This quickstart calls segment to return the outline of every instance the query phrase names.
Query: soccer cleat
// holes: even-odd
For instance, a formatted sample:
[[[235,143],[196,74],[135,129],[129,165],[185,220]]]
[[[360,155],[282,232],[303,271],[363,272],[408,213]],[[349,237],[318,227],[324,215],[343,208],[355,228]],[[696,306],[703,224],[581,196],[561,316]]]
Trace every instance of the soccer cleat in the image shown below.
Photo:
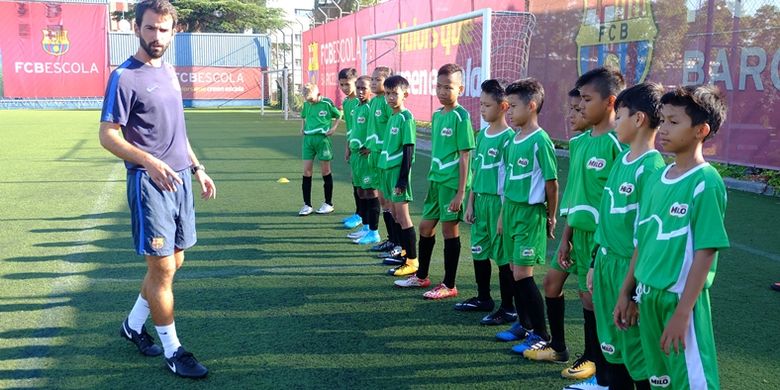
[[[770,286],[771,289],[776,291],[780,291],[780,282],[776,282],[771,285]]]
[[[487,312],[492,311],[495,305],[493,299],[481,300],[477,297],[473,297],[461,302],[454,304],[454,309],[458,311],[480,311]]]
[[[412,262],[406,261],[398,267],[395,267],[388,270],[388,275],[393,276],[406,276],[411,275],[417,272],[418,268],[418,262],[415,260],[410,261]]]
[[[166,358],[165,361],[168,368],[177,375],[188,378],[204,378],[208,373],[208,369],[196,360],[193,354],[186,351],[181,345],[171,358]]]
[[[371,244],[378,243],[381,239],[378,233],[378,231],[373,231],[369,230],[369,232],[362,237],[353,241],[355,243],[361,245],[367,245]]]
[[[313,208],[311,206],[304,204],[304,205],[300,210],[298,214],[300,216],[305,216],[309,215],[313,212]]]
[[[396,246],[395,244],[388,240],[386,240],[370,248],[370,251],[375,252],[383,252],[391,250],[392,248]]]
[[[534,348],[526,350],[523,355],[526,359],[538,361],[548,361],[556,363],[567,363],[569,359],[569,354],[568,349],[560,352],[556,351],[548,344],[547,344],[542,347],[535,349]]]
[[[417,275],[412,275],[407,278],[400,280],[396,280],[394,283],[395,286],[405,288],[424,288],[430,286],[431,283],[429,278],[424,279],[420,279],[415,276]]]
[[[348,219],[343,222],[343,226],[348,229],[353,229],[357,227],[358,226],[362,225],[362,219],[359,215],[355,214]]]
[[[120,331],[120,335],[124,338],[134,343],[137,347],[140,353],[146,356],[159,356],[164,350],[159,346],[154,344],[154,339],[146,330],[145,325],[142,325],[141,332],[139,333],[130,328],[127,318],[122,324]]]
[[[327,214],[331,213],[335,210],[333,206],[327,203],[323,202],[320,207],[316,212],[318,214]]]
[[[363,226],[363,227],[348,234],[347,235],[346,237],[352,240],[358,239],[361,238],[370,231],[368,226]]]
[[[563,390],[607,390],[610,388],[607,386],[602,386],[597,383],[595,376],[594,376],[582,382],[564,387]]]
[[[517,321],[517,313],[513,311],[508,311],[502,307],[499,307],[499,309],[492,313],[487,315],[481,319],[480,324],[483,325],[502,325],[507,323],[511,323]]]
[[[594,376],[596,371],[595,363],[591,361],[584,357],[580,356],[574,362],[571,366],[566,368],[561,371],[561,375],[563,378],[577,380],[582,380],[590,378]]]
[[[524,340],[528,335],[529,331],[524,328],[519,322],[516,322],[507,330],[496,333],[496,340],[506,342]]]
[[[434,300],[456,297],[458,294],[457,287],[450,288],[442,283],[430,290],[424,293],[423,296],[424,298]]]
[[[401,255],[402,257],[404,251],[403,250],[400,246],[393,246],[387,251],[378,253],[376,256],[378,258],[384,258],[397,256]]]
[[[391,265],[391,266],[404,264],[406,259],[404,255],[402,254],[397,254],[399,255],[391,256],[387,257],[383,259],[382,263],[385,265]]]
[[[539,349],[544,347],[548,342],[543,339],[532,331],[529,331],[527,336],[523,342],[512,347],[511,350],[514,353],[522,355],[526,350],[533,349]]]

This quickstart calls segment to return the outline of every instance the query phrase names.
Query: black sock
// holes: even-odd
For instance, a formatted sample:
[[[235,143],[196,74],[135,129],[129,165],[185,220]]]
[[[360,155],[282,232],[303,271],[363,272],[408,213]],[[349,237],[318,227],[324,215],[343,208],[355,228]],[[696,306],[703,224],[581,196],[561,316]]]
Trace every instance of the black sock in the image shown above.
[[[311,207],[311,195],[312,181],[312,177],[310,176],[303,176],[302,185],[302,192],[303,196],[304,204],[307,205]]]
[[[435,245],[435,236],[429,237],[425,237],[421,235],[418,244],[419,249],[418,254],[419,266],[416,275],[419,279],[424,279],[428,278],[429,269],[431,260],[432,253]]]
[[[522,309],[527,315],[530,321],[531,329],[539,336],[545,340],[550,340],[550,336],[546,329],[544,314],[544,305],[541,294],[535,282],[533,277],[527,277],[514,282],[515,286],[515,297],[518,307],[522,307]]]
[[[369,226],[369,199],[357,199],[357,203],[358,205],[356,213],[361,217],[361,221],[364,226]]]
[[[647,380],[636,381],[634,382],[636,390],[651,390],[651,387],[649,383],[649,380],[645,379]]]
[[[565,303],[563,296],[554,298],[548,297],[545,298],[550,329],[552,340],[550,344],[553,349],[559,352],[566,350],[566,344],[564,330]]]
[[[402,229],[400,234],[402,242],[402,247],[406,252],[406,259],[417,259],[417,251],[416,232],[414,227],[411,227],[407,229]]]
[[[358,193],[358,188],[354,186],[353,187],[353,195],[355,202],[355,214],[360,214],[362,199],[359,198]]]
[[[403,230],[398,222],[394,220],[393,226],[394,232],[394,234],[397,239],[396,243],[400,245],[403,239],[402,232]]]
[[[388,211],[383,211],[382,213],[389,241],[395,244],[399,243],[397,237],[395,237],[394,226],[394,220],[391,213]]]
[[[378,230],[379,215],[381,211],[380,203],[378,198],[372,198],[366,200],[367,208],[368,225],[370,230],[374,231]]]
[[[478,294],[477,297],[480,300],[488,300],[492,299],[490,292],[490,285],[491,273],[492,273],[490,260],[474,260],[473,262]]]
[[[455,238],[445,239],[444,246],[444,270],[445,268],[443,284],[449,288],[454,288],[461,247],[461,242],[459,237],[453,237]]]
[[[610,390],[634,390],[634,382],[629,373],[625,365],[621,364],[612,364],[607,362],[606,364],[608,381]]]
[[[514,294],[514,280],[511,268],[509,264],[499,266],[499,281],[501,297],[501,306],[506,311],[510,312],[515,311],[513,300]]]
[[[601,350],[597,335],[595,313],[591,310],[583,309],[586,351],[590,356],[590,360],[594,362],[596,366],[596,378],[599,385],[608,386],[608,369],[606,365],[607,363]]]
[[[333,186],[333,179],[332,174],[328,174],[323,176],[323,180],[324,182],[323,187],[324,191],[325,203],[332,206],[333,204],[332,200]]]

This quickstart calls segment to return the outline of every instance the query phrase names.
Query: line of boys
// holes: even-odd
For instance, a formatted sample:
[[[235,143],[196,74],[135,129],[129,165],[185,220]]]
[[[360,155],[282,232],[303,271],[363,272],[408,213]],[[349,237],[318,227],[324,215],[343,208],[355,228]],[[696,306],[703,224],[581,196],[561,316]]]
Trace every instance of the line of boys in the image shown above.
[[[722,220],[726,201],[722,179],[703,159],[700,144],[718,130],[726,114],[723,101],[712,87],[686,87],[662,96],[662,87],[647,82],[625,90],[622,75],[603,67],[584,74],[569,95],[571,128],[585,132],[570,139],[570,171],[560,210],[566,221],[557,260],[543,281],[551,333],[547,333],[541,294],[533,279],[533,265],[544,263],[547,238],[553,238],[558,198],[557,169],[552,142],[536,120],[544,102],[544,88],[533,79],[520,80],[503,89],[492,79],[482,84],[481,114],[490,125],[478,134],[476,146],[467,113],[456,101],[462,90],[462,69],[449,63],[439,70],[436,95],[444,106],[433,114],[431,184],[420,225],[419,260],[415,252],[414,234],[407,203],[412,200],[409,178],[414,156],[415,129],[412,115],[403,105],[409,82],[384,67],[372,74],[371,90],[392,109],[385,132],[381,128],[385,109],[377,103],[364,117],[356,115],[348,129],[349,153],[355,187],[379,187],[386,199],[383,203],[390,238],[381,249],[401,245],[400,266],[389,270],[392,275],[409,277],[395,282],[398,287],[429,287],[428,269],[438,220],[442,220],[445,239],[445,275],[443,283],[423,295],[435,300],[458,295],[454,283],[460,248],[457,225],[462,218],[472,224],[472,251],[479,295],[454,306],[459,311],[492,311],[494,304],[490,294],[490,258],[498,264],[502,301],[499,310],[483,319],[484,325],[518,321],[509,330],[496,334],[499,341],[525,341],[511,349],[533,360],[568,362],[569,356],[564,337],[563,283],[570,274],[577,275],[584,311],[585,353],[562,372],[564,377],[588,380],[565,389],[719,388],[707,290],[714,276],[717,250],[729,246]],[[360,191],[356,192],[357,213],[377,238],[377,210],[357,200],[374,199]],[[676,155],[676,162],[665,169],[660,153],[653,149],[659,121],[664,149]],[[365,78],[357,84],[358,105],[370,107]],[[373,158],[378,158],[377,175],[364,175]],[[637,326],[637,307],[632,299],[639,303],[639,314],[646,312],[642,326]],[[473,183],[464,216],[461,203]],[[506,125],[506,112],[518,133]],[[361,146],[362,133],[371,134]],[[377,88],[380,81],[387,91]]]

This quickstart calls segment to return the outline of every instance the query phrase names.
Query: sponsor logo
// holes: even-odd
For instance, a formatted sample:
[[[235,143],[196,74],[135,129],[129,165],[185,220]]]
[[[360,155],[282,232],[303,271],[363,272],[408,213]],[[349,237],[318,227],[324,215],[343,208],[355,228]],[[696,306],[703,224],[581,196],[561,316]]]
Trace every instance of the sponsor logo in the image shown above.
[[[399,128],[397,127],[393,127],[390,129],[390,133],[393,135],[397,135],[399,131]]]
[[[166,361],[167,364],[170,370],[174,373],[176,373],[176,368],[175,364],[174,364],[170,362]]]
[[[151,87],[147,87],[146,89],[148,93],[149,92],[150,93],[159,88],[159,85],[155,85]]]
[[[382,111],[379,109],[378,108],[375,112],[375,116],[378,117],[382,116]]]
[[[327,111],[323,111],[325,110],[321,111],[320,111],[318,115],[321,117],[323,117],[327,116]]]
[[[443,128],[440,133],[442,136],[449,137],[453,135],[453,130],[450,128]]]
[[[524,249],[521,254],[524,257],[531,257],[535,256],[535,252],[533,248],[526,248],[528,249]]]
[[[363,179],[363,183],[366,184],[370,184],[370,177],[364,177]]]
[[[619,193],[627,196],[633,193],[635,188],[633,184],[626,182],[620,185],[619,189]]]
[[[612,345],[604,343],[601,343],[601,350],[605,353],[612,355],[615,353],[615,347]]]
[[[331,156],[331,152],[327,149],[322,152],[322,157],[327,158]]]
[[[68,31],[64,29],[64,26],[60,25],[55,25],[42,29],[43,37],[41,42],[43,50],[48,54],[55,56],[60,56],[65,54],[70,48],[70,42],[67,35]]]
[[[650,384],[653,386],[661,387],[665,388],[670,386],[671,382],[671,378],[667,375],[665,375],[660,377],[656,376],[651,376],[649,379]]]
[[[356,120],[358,124],[362,124],[366,123],[366,118],[361,116],[358,116]]]
[[[525,158],[519,158],[517,161],[517,165],[521,166],[522,167],[527,167],[529,163],[529,160]]]
[[[498,150],[495,148],[490,148],[488,151],[488,155],[491,157],[496,157],[498,154]]]
[[[606,165],[606,160],[604,159],[599,159],[595,157],[593,157],[587,162],[586,167],[589,169],[594,169],[599,171],[603,169]]]
[[[472,246],[471,250],[473,254],[474,253],[478,254],[482,252],[483,248],[481,246],[477,245],[478,246]]]
[[[671,206],[669,211],[670,215],[677,217],[683,217],[687,214],[689,205],[685,204],[681,204],[677,202],[676,202]]]
[[[153,237],[151,240],[151,248],[155,250],[159,250],[163,248],[165,243],[165,241],[164,237]]]

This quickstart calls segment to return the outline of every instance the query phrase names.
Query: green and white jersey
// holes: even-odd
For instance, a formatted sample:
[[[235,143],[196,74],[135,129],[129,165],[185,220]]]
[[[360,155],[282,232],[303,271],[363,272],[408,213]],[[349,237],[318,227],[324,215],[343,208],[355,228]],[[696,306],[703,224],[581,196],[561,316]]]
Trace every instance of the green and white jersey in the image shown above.
[[[491,135],[487,134],[487,127],[479,132],[476,137],[476,147],[471,164],[471,168],[473,177],[472,190],[475,193],[497,195],[503,194],[503,190],[506,167],[504,156],[504,150],[515,134],[514,130],[508,127],[497,134]]]
[[[668,179],[667,175],[673,164],[649,177],[640,195],[636,233],[636,242],[638,253],[635,271],[636,280],[654,289],[665,290],[679,294],[683,292],[692,263],[695,251],[705,249],[718,249],[730,247],[724,224],[727,195],[723,181],[715,168],[705,162],[674,179]],[[710,288],[716,272],[717,251],[703,288]]]
[[[330,130],[332,119],[337,119],[341,118],[341,111],[335,105],[332,100],[326,97],[322,97],[319,102],[315,103],[305,102],[300,116],[305,120],[304,130],[304,134],[308,135],[317,134],[325,134]]]
[[[387,104],[385,95],[373,97],[369,102],[370,112],[365,146],[372,151],[379,152],[382,150],[382,146],[386,131],[388,119],[394,114],[392,108]]]
[[[511,139],[508,146],[505,150],[505,159],[507,167],[506,178],[504,185],[504,197],[514,202],[530,204],[542,204],[546,201],[545,181],[557,179],[557,162],[554,151],[554,146],[549,136],[541,127],[523,137],[522,131]]]
[[[457,104],[451,111],[445,113],[443,107],[433,113],[432,121],[431,142],[432,146],[431,155],[431,165],[428,176],[429,181],[442,183],[445,187],[457,189],[459,181],[459,170],[460,152],[475,149],[475,139],[468,110]],[[471,172],[469,172],[466,187],[470,187]]]
[[[353,109],[352,124],[352,130],[348,133],[347,138],[350,149],[354,152],[365,146],[366,136],[368,125],[368,120],[370,113],[370,108],[368,102],[358,105]]]
[[[348,97],[343,100],[342,105],[343,118],[346,124],[346,134],[348,138],[351,131],[352,131],[353,125],[354,110],[359,104],[359,99],[356,97]]]
[[[415,144],[416,138],[416,125],[412,114],[407,108],[397,113],[392,115],[387,124],[388,130],[386,134],[377,166],[382,169],[387,169],[396,167],[401,165],[404,145]],[[414,154],[412,157],[414,162]]]
[[[634,250],[634,232],[640,193],[647,183],[647,178],[663,168],[665,164],[662,156],[657,150],[651,149],[632,161],[628,161],[630,150],[623,151],[617,158],[605,186],[599,210],[600,219],[595,236],[595,242],[621,257],[626,258],[631,258]]]
[[[618,140],[613,130],[599,136],[592,136],[592,129],[570,139],[570,164],[567,183],[561,204],[560,215],[567,215],[567,222],[571,227],[585,231],[594,232],[599,221],[599,213],[598,209],[607,179],[617,155],[625,148]]]

